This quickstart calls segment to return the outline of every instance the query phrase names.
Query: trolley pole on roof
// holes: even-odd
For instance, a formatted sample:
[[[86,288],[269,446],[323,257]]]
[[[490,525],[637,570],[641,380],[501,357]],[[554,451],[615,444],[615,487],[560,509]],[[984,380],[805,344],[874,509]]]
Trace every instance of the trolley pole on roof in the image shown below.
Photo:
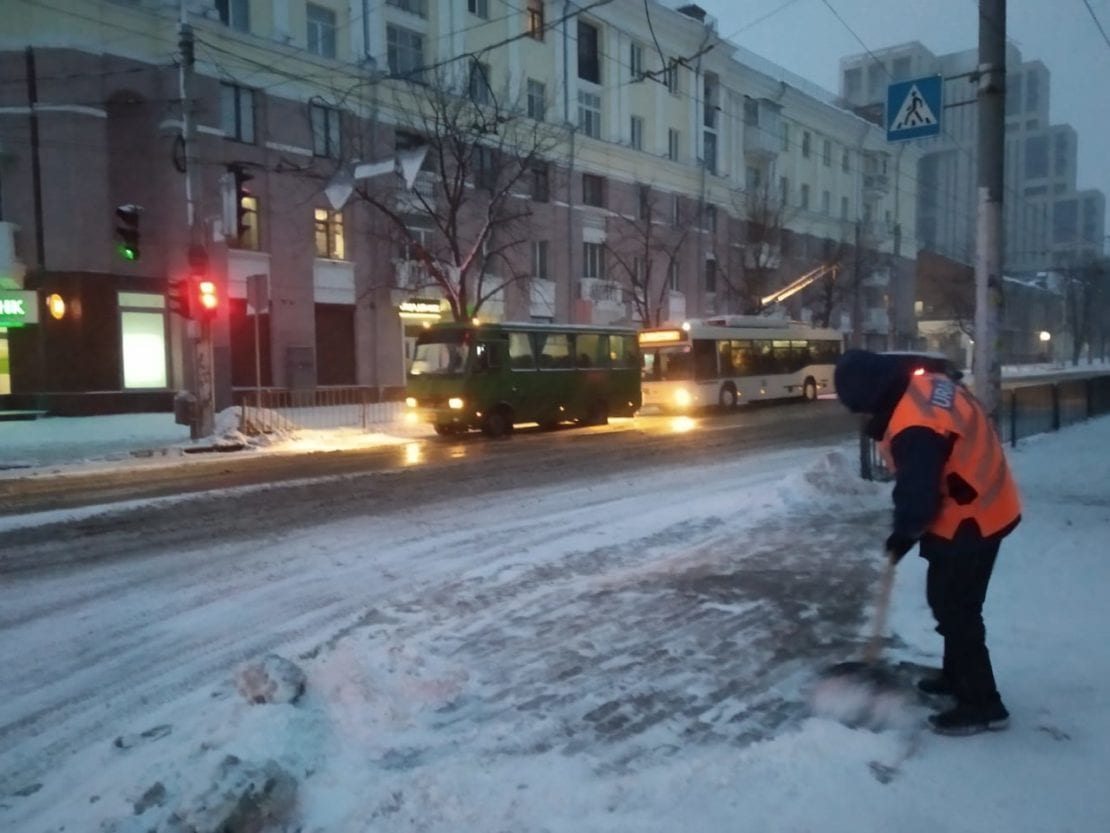
[[[978,107],[979,129],[978,170],[979,198],[977,221],[975,341],[973,371],[975,392],[991,420],[997,425],[1001,398],[1001,373],[999,354],[1003,256],[1002,235],[1004,164],[1006,0],[979,0],[979,40]]]

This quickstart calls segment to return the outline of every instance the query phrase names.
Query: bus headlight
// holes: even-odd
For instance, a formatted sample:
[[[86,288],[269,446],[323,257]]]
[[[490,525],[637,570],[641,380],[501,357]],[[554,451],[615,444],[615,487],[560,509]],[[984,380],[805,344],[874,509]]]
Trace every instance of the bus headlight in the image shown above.
[[[674,395],[675,403],[680,407],[688,407],[691,403],[691,396],[688,390],[679,388]]]
[[[448,399],[448,407],[453,410],[461,410],[464,406],[464,402],[462,398],[456,397],[452,397]]]
[[[405,400],[405,405],[409,408],[413,408],[417,407],[417,401],[415,397],[407,397]]]

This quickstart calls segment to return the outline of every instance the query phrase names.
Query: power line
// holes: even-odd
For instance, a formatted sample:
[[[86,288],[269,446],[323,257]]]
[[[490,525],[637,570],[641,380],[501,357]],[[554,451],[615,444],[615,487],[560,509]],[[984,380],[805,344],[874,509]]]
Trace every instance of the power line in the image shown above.
[[[1110,47],[1110,38],[1095,13],[1093,8],[1088,0],[1082,0],[1085,6],[1095,24],[1107,45]]]

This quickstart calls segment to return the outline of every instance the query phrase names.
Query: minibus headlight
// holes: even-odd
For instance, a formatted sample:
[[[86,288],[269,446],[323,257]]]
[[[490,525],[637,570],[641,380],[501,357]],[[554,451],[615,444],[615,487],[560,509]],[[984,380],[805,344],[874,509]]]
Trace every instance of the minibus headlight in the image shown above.
[[[678,406],[683,407],[689,406],[691,402],[691,396],[688,390],[679,388],[675,393],[675,402]]]
[[[448,399],[448,405],[450,409],[455,410],[461,410],[464,406],[464,402],[462,398],[456,397],[452,397]]]
[[[405,405],[409,408],[413,408],[417,407],[417,401],[415,397],[407,397],[405,400]]]

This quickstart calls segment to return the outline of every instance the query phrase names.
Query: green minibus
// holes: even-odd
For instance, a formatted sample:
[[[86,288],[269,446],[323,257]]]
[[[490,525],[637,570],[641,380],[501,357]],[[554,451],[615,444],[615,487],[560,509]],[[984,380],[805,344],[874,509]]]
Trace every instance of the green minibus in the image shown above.
[[[535,423],[548,430],[565,421],[583,425],[605,424],[610,416],[631,416],[641,407],[640,362],[636,329],[601,326],[502,322],[498,323],[444,322],[428,326],[417,338],[408,372],[406,406],[441,435],[451,435],[478,428],[491,437],[509,434],[517,423]]]

